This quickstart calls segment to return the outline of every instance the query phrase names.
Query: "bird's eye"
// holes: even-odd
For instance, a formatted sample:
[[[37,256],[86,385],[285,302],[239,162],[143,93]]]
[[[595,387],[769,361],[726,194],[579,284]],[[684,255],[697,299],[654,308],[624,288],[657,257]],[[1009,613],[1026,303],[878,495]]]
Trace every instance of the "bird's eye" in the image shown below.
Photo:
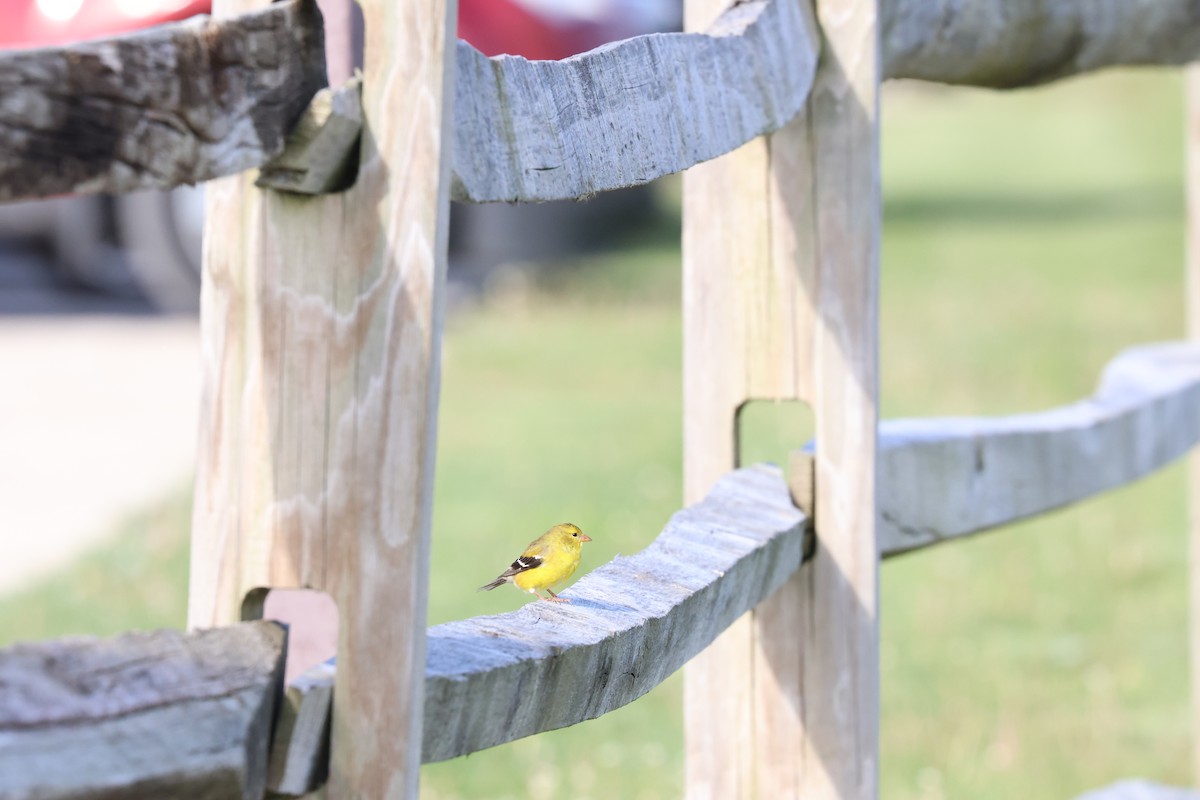
[[[572,536],[574,537],[578,537],[578,533],[573,533]]]

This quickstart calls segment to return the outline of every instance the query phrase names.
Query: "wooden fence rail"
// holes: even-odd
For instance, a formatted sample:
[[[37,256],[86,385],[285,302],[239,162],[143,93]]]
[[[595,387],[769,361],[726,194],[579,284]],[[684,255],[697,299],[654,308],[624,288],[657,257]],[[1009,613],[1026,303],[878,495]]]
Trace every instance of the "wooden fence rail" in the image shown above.
[[[576,603],[566,610],[533,605],[508,614],[445,624],[429,629],[423,762],[437,761],[590,719],[634,700],[666,678],[798,569],[803,517],[791,502],[811,503],[812,451],[800,451],[789,474],[790,495],[779,475],[761,466],[726,475],[702,502],[679,513],[646,551],[611,563],[580,579],[569,593]],[[1036,414],[988,418],[938,418],[890,421],[880,424],[879,499],[881,514],[880,555],[883,559],[990,529],[1083,500],[1136,479],[1179,459],[1200,440],[1200,345],[1175,343],[1136,348],[1118,357],[1107,367],[1096,395],[1074,404]],[[322,730],[336,668],[333,661],[314,670],[283,711],[283,720],[306,719],[304,735],[276,740],[276,751],[298,773],[319,760]],[[554,687],[548,696],[564,698],[561,705],[509,712],[530,687]],[[298,794],[315,786],[299,782],[276,787]]]
[[[583,577],[571,588],[572,606],[531,605],[514,612],[439,625],[428,630],[422,762],[443,760],[599,716],[639,698],[690,660],[739,617],[775,591],[801,566],[809,521],[795,503],[812,508],[812,459],[808,453],[795,459],[787,484],[776,467],[743,468],[724,477],[701,503],[678,512],[650,547],[636,555],[619,558]],[[277,715],[268,775],[265,732],[282,663],[281,639],[266,622],[184,636],[166,633],[102,643],[51,643],[0,652],[0,683],[19,690],[0,698],[0,774],[28,782],[0,781],[0,798],[37,784],[46,797],[66,796],[96,776],[78,773],[60,786],[34,783],[51,773],[39,754],[92,753],[114,734],[114,720],[170,753],[112,773],[111,783],[183,780],[183,763],[190,764],[187,780],[230,781],[230,775],[283,794],[301,795],[324,782],[336,663],[322,664],[292,682]],[[1076,404],[1036,414],[991,418],[897,420],[880,425],[880,556],[887,558],[1079,501],[1176,461],[1200,440],[1200,345],[1172,343],[1128,350],[1109,365],[1096,395]],[[243,748],[247,761],[233,773],[226,761],[235,750],[218,750],[194,738],[186,749],[172,732],[183,723],[192,731],[244,730],[243,739],[261,733],[263,753]],[[38,687],[65,685],[44,677],[49,660],[72,663],[70,686],[97,672],[116,677],[90,682],[86,718]],[[253,682],[256,703],[235,703],[241,715],[229,724],[230,705],[222,699],[244,680]],[[533,706],[518,702],[531,692],[561,701]],[[149,716],[131,715],[126,703],[164,710]],[[242,666],[257,656],[265,658],[260,671]],[[109,692],[134,691],[132,702]],[[114,673],[112,659],[132,665]]]
[[[647,182],[731,151],[752,138],[778,130],[802,109],[820,48],[809,12],[793,0],[745,0],[718,17],[705,34],[648,34],[559,62],[530,62],[516,56],[486,57],[459,40],[452,164],[454,199],[470,202],[567,200]],[[0,53],[0,201],[77,192],[119,192],[202,182],[258,167],[278,157],[309,101],[326,83],[321,19],[313,0],[285,0],[258,11],[214,21],[203,17],[134,34],[58,48]],[[1114,65],[1181,64],[1200,57],[1200,10],[1187,0],[1161,0],[1099,4],[1085,0],[937,0],[884,0],[880,6],[882,77],[1006,88],[1034,85]],[[272,186],[295,191],[295,181],[285,176]]]
[[[75,639],[10,647],[0,652],[0,799],[47,798],[219,797],[252,800],[264,794],[269,739],[283,676],[285,631],[274,623],[258,622],[188,634],[172,631],[124,635],[111,640]]]
[[[1144,346],[1123,353],[1106,367],[1096,394],[1077,403],[1036,414],[986,418],[896,420],[882,423],[879,443],[880,521],[879,540],[882,554],[899,553],[999,526],[1061,507],[1133,481],[1185,455],[1200,439],[1200,348],[1192,342]]]
[[[289,0],[235,19],[217,20],[201,17],[132,34],[62,47],[0,52],[0,201],[77,192],[122,192],[195,183],[257,167],[283,151],[288,134],[317,91],[326,85],[323,33],[319,11],[309,0]]]
[[[365,1],[367,56],[361,82],[325,92],[322,22],[312,0],[219,0],[216,20],[201,19],[86,45],[0,54],[0,199],[170,186],[228,176],[210,192],[210,223],[224,232],[207,247],[203,331],[207,375],[193,551],[192,624],[233,622],[251,589],[299,585],[328,589],[342,611],[340,657],[292,683],[267,734],[278,696],[283,632],[268,624],[87,643],[50,643],[0,652],[0,797],[126,797],[174,793],[303,794],[328,779],[330,796],[414,797],[417,766],[598,716],[637,698],[686,663],[690,797],[876,796],[877,712],[877,559],[994,527],[1124,484],[1179,457],[1200,439],[1200,345],[1166,344],[1132,350],[1112,362],[1094,397],[1058,410],[993,419],[875,422],[879,213],[876,90],[886,76],[1000,87],[1031,85],[1114,64],[1178,64],[1200,57],[1200,7],[1187,0],[1095,4],[1086,0],[883,0],[879,2],[744,0],[727,9],[709,0],[688,0],[689,33],[641,36],[556,63],[485,57],[452,37],[453,0]],[[448,194],[473,202],[578,198],[686,169],[725,154],[688,175],[685,191],[685,470],[689,503],[646,551],[601,567],[575,584],[571,607],[540,606],[423,629]],[[736,409],[755,397],[802,399],[815,409],[818,447],[795,457],[790,486],[773,467],[734,468]],[[819,535],[811,565],[801,569],[812,519]],[[191,738],[176,748],[167,730],[183,724]],[[298,199],[270,190],[346,192]],[[554,703],[520,705],[533,686]],[[268,164],[256,189],[243,171]],[[127,741],[142,742],[152,757],[131,756]],[[88,768],[53,770],[61,757]]]

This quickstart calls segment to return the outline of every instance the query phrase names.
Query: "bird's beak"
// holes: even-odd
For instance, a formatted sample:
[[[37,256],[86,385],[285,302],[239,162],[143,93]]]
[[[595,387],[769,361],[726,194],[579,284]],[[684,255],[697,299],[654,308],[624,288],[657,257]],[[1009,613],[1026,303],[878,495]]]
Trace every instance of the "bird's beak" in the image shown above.
[[[592,538],[587,535],[581,532],[580,534],[580,538],[581,542],[588,542],[593,541],[590,539]]]

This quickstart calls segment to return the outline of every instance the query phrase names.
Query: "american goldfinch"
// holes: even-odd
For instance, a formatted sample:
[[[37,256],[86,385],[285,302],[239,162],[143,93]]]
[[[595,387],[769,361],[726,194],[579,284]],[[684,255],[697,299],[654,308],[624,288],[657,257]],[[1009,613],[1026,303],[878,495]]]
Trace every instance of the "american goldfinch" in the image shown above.
[[[557,596],[550,588],[567,580],[576,570],[580,561],[582,544],[592,540],[574,524],[564,523],[555,526],[529,544],[518,558],[492,582],[479,588],[479,591],[491,590],[507,582],[513,582],[518,588],[536,595],[539,599],[555,602],[569,602],[569,599]],[[545,589],[549,597],[538,594],[539,589]]]

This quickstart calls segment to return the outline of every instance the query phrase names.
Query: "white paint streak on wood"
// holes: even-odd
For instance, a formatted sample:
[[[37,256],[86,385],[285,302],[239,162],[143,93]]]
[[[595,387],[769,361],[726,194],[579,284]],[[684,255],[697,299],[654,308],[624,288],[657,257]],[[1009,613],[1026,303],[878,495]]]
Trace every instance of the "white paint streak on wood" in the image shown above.
[[[1039,413],[989,418],[940,418],[885,421],[879,429],[880,550],[890,555],[982,531],[1063,506],[1131,482],[1184,455],[1200,438],[1200,344],[1168,343],[1130,349],[1108,364],[1095,395],[1078,403]]]
[[[730,7],[704,34],[654,34],[636,37],[560,61],[531,61],[515,56],[486,57],[464,42],[459,41],[454,154],[454,199],[474,202],[535,201],[582,197],[602,191],[645,183],[728,152],[755,137],[781,128],[801,109],[808,94],[817,61],[817,43],[810,17],[794,0],[751,0]]]
[[[170,630],[124,635],[110,640],[70,639],[14,646],[0,651],[0,798],[84,799],[220,797],[254,799],[262,796],[266,775],[267,749],[275,703],[282,681],[285,632],[278,625],[260,622],[187,634]]]
[[[247,593],[263,587],[320,589],[336,600],[339,616],[337,698],[331,724],[330,797],[416,797],[420,751],[427,575],[447,230],[449,171],[441,137],[451,113],[453,1],[364,2],[366,41],[362,99],[364,125],[357,181],[344,193],[311,198],[256,189],[245,175],[211,185],[201,317],[205,383],[197,479],[189,618],[193,625],[221,624],[239,618]],[[262,0],[223,0],[216,13],[229,15],[259,4]]]

